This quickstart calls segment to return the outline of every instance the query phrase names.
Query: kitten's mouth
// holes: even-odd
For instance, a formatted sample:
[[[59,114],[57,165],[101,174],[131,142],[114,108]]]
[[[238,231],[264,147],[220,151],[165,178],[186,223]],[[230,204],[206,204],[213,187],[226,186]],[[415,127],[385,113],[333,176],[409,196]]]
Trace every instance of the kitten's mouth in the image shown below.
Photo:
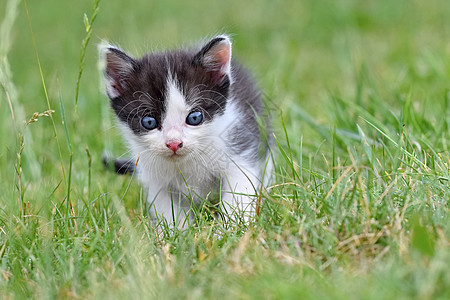
[[[181,159],[184,155],[180,153],[173,153],[173,152],[169,154],[168,157],[170,159],[174,160]]]

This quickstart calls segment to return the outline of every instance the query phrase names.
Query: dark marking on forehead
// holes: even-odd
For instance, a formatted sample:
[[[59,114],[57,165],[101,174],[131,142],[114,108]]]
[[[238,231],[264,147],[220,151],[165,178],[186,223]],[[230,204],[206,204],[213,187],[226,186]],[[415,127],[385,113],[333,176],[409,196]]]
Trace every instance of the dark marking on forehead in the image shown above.
[[[223,114],[229,94],[230,80],[228,76],[218,83],[214,78],[211,73],[205,71],[205,69],[195,63],[193,53],[179,51],[177,52],[173,52],[168,55],[168,60],[171,64],[170,69],[173,77],[176,81],[189,106],[194,106],[194,109],[199,109],[205,112],[205,122],[210,121],[214,116]]]
[[[229,95],[230,83],[228,76],[218,83],[214,79],[211,75],[200,66],[194,62],[195,53],[183,50],[148,54],[137,60],[135,69],[127,78],[127,89],[119,96],[111,100],[111,105],[119,119],[127,124],[138,135],[148,132],[140,123],[141,118],[145,116],[152,116],[161,124],[164,116],[166,107],[167,85],[169,76],[175,80],[188,105],[204,112],[205,123],[211,121],[215,115],[219,115],[224,112]]]

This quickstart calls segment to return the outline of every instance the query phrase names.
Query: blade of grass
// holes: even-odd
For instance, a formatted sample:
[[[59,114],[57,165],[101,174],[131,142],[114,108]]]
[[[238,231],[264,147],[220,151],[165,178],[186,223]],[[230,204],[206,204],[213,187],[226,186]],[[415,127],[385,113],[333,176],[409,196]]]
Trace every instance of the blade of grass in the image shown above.
[[[78,75],[76,83],[75,100],[75,109],[76,111],[79,97],[79,91],[80,83],[84,68],[85,64],[86,49],[89,43],[92,33],[92,26],[97,16],[99,9],[99,4],[101,0],[95,0],[93,7],[93,12],[89,21],[88,17],[84,13],[84,23],[86,32],[86,36],[83,40],[80,52],[80,59]]]
[[[73,153],[72,149],[71,140],[67,126],[66,115],[65,116],[64,106],[62,102],[62,101],[61,97],[59,102],[60,106],[60,110],[62,122],[64,128],[66,140],[67,147],[69,152],[69,165],[67,185],[66,198],[65,197],[66,205],[66,215],[68,227],[69,229],[70,223],[70,218],[72,215],[72,210],[71,197],[70,199],[71,193],[72,172],[73,158]]]
[[[428,168],[423,162],[419,160],[412,154],[394,140],[385,132],[375,125],[366,119],[362,117],[361,116],[362,119],[377,131],[385,137],[392,143],[394,144],[394,146],[410,158],[416,163],[426,170],[428,170]]]

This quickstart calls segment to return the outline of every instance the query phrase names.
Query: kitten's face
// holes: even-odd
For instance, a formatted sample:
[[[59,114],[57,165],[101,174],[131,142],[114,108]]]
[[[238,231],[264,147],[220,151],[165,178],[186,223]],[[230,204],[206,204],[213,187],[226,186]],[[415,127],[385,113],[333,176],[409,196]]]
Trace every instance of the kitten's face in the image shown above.
[[[139,152],[150,156],[155,155],[172,159],[179,159],[195,152],[204,151],[209,136],[213,135],[211,123],[222,114],[226,106],[231,80],[230,74],[231,44],[227,37],[221,36],[213,39],[197,52],[186,51],[182,50],[162,53],[151,53],[138,60],[132,58],[116,48],[108,47],[104,49],[106,86],[108,95],[111,100],[111,104],[125,131],[132,135],[135,146],[140,147]]]

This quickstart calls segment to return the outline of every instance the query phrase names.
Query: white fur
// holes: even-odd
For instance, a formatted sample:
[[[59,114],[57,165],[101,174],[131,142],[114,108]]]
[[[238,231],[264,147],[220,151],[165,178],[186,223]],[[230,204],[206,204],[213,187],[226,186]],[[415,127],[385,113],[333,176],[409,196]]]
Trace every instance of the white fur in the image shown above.
[[[162,129],[164,133],[164,137],[167,142],[177,141],[182,142],[183,137],[183,133],[185,125],[185,119],[189,111],[189,107],[187,107],[185,99],[178,87],[176,81],[170,77],[169,77],[167,85],[168,87],[168,92],[166,96],[167,101],[166,106],[166,113],[163,120],[163,125]]]

